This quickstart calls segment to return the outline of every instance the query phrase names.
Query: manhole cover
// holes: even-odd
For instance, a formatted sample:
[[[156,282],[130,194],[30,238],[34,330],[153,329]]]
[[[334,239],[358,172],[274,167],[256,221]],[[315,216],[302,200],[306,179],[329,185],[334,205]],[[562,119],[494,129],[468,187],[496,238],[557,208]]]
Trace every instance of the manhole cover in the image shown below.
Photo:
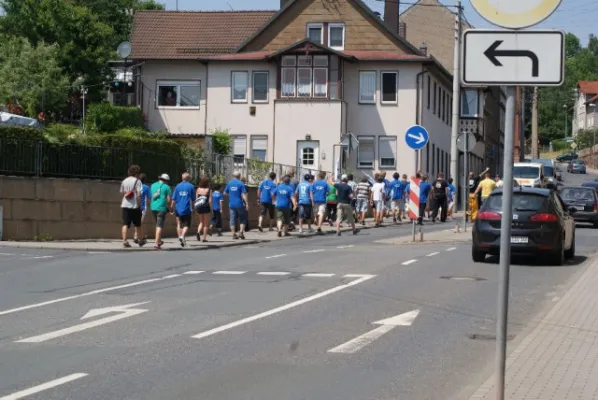
[[[471,333],[467,335],[469,339],[478,340],[496,340],[496,336],[495,334],[475,333]],[[514,339],[515,335],[507,335],[507,341]]]
[[[477,277],[457,276],[442,276],[439,278],[448,280],[465,281],[483,281],[487,279],[483,278]]]

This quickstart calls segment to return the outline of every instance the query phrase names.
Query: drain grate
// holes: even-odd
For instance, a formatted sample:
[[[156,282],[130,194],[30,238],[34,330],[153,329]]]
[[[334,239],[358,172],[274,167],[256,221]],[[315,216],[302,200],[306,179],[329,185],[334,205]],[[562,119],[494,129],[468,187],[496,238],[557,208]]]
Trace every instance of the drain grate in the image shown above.
[[[477,277],[457,276],[441,276],[440,279],[452,280],[461,281],[483,281],[487,280],[485,278]]]
[[[496,340],[496,336],[495,334],[475,333],[470,333],[469,335],[468,333],[468,338],[474,340],[487,340],[489,341]],[[514,339],[515,335],[507,335],[507,336],[506,340],[509,341],[513,339]]]

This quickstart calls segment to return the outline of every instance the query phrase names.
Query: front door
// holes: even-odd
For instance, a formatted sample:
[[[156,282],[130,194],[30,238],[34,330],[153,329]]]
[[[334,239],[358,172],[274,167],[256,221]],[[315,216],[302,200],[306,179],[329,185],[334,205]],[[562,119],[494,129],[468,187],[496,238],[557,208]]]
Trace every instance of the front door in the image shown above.
[[[303,174],[308,173],[319,170],[319,141],[298,141],[297,144],[297,164],[300,170],[298,176],[302,176]]]

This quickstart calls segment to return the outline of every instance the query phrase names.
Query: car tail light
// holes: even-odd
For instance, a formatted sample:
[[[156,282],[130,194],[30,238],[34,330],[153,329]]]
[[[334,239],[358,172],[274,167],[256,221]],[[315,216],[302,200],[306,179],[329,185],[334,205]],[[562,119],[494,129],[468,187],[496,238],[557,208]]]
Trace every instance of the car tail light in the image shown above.
[[[478,213],[476,219],[481,220],[496,221],[501,220],[501,216],[499,213],[493,212],[486,211]]]
[[[541,214],[537,214],[530,217],[530,221],[535,222],[556,222],[559,220],[557,215],[548,213],[539,213]]]
[[[593,208],[593,212],[598,212],[598,204],[594,203]]]

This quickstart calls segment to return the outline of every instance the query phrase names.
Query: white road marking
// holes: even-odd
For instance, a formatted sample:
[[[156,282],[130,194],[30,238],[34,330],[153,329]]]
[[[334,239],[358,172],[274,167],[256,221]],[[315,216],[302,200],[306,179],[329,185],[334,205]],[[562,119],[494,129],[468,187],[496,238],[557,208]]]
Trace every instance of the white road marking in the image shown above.
[[[1,256],[14,256],[17,254],[11,253],[0,253]]]
[[[15,341],[15,343],[38,343],[75,333],[113,322],[149,311],[146,309],[138,309],[130,308],[149,303],[149,302],[136,303],[127,305],[113,307],[109,307],[91,310],[82,317],[81,318],[82,320],[102,315],[113,312],[118,312],[119,314],[112,316],[81,324],[48,333]]]
[[[331,277],[335,275],[336,274],[330,273],[307,273],[300,276],[305,277]]]
[[[247,271],[216,271],[211,274],[215,275],[241,275],[247,273]]]
[[[173,275],[168,275],[163,277],[162,279],[170,279],[174,278],[179,277],[182,275],[180,274],[171,274]]]
[[[279,258],[280,257],[286,256],[286,254],[278,254],[280,255],[276,255],[265,257],[267,259]]]
[[[76,295],[60,298],[39,303],[32,304],[25,306],[19,307],[12,309],[0,311],[0,316],[14,313],[35,308],[41,307],[66,301],[103,293],[112,291],[122,289],[133,287],[141,285],[160,281],[165,278],[153,278],[149,279],[130,283],[96,290]]]
[[[327,251],[324,249],[315,249],[317,250],[312,250],[304,251],[304,253],[317,253]]]
[[[337,246],[338,249],[343,249],[355,247],[355,245],[345,245],[341,246]]]
[[[270,276],[281,276],[288,275],[291,273],[289,272],[278,272],[272,271],[274,272],[258,272],[257,275]]]
[[[453,247],[446,249],[446,251],[451,251],[456,250],[456,247]]]
[[[435,252],[428,254],[427,257],[431,257],[439,254],[439,252]]]
[[[110,252],[94,251],[96,252],[87,252],[87,254],[106,254]]]
[[[203,273],[205,271],[187,271],[182,274],[186,275],[195,275]]]
[[[221,326],[210,330],[199,333],[195,335],[191,337],[197,339],[202,339],[216,334],[254,321],[268,317],[273,315],[313,301],[354,286],[364,282],[375,277],[375,275],[363,275],[362,277],[348,283],[340,285],[324,291],[298,300],[270,310],[245,318]]]
[[[401,264],[406,266],[414,263],[418,261],[416,259],[413,259],[406,261]]]
[[[420,310],[415,310],[405,313],[389,318],[372,323],[381,326],[370,331],[334,348],[328,350],[328,352],[335,353],[340,353],[351,354],[356,352],[371,343],[398,326],[410,326],[418,315]]]
[[[42,259],[53,258],[53,256],[34,256],[36,257],[31,257],[31,259]]]
[[[89,375],[85,373],[75,373],[58,379],[53,380],[31,388],[11,394],[6,396],[0,397],[0,400],[18,400],[53,388],[70,382],[87,376]]]

